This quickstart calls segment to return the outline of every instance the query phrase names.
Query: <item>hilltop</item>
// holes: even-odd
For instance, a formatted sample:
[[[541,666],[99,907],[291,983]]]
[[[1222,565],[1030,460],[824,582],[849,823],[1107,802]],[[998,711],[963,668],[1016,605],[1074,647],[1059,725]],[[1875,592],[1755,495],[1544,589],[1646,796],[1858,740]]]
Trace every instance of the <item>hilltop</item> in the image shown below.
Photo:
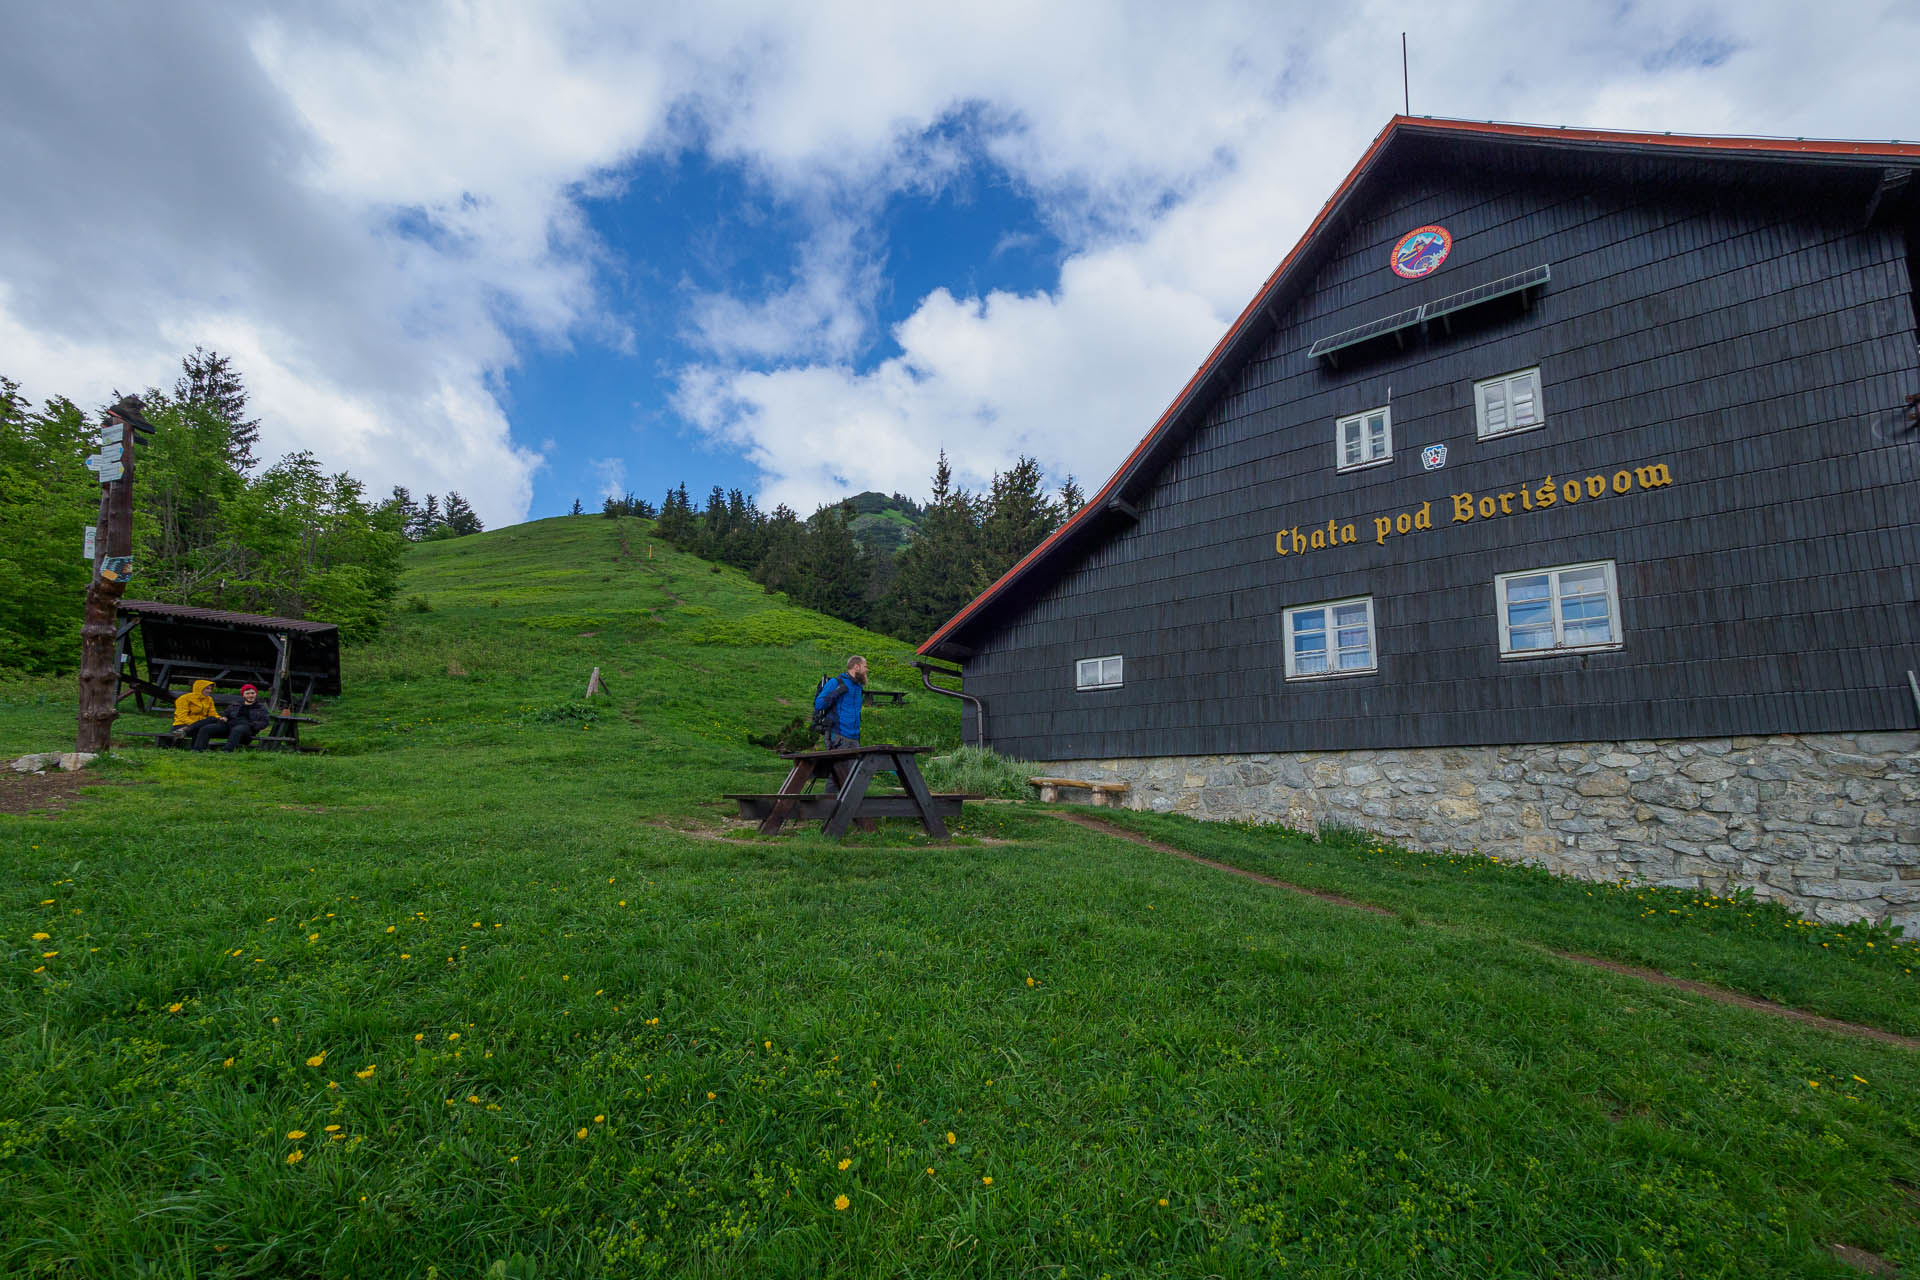
[[[942,847],[898,821],[834,845],[814,833],[764,840],[732,820],[722,792],[772,789],[783,763],[745,741],[798,711],[817,678],[860,650],[907,705],[873,712],[868,738],[952,747],[959,717],[903,666],[909,647],[788,605],[738,573],[650,543],[643,520],[551,519],[407,549],[399,617],[345,654],[345,695],[321,710],[317,758],[125,750],[58,813],[0,817],[0,1271],[10,1275],[196,1274],[607,1276],[1160,1275],[1839,1275],[1833,1243],[1912,1266],[1920,1243],[1899,1184],[1920,1161],[1920,1054],[1715,1002],[1563,959],[1568,950],[1654,968],[1912,1035],[1920,1031],[1910,945],[1881,932],[1817,929],[1755,904],[1569,881],[1471,856],[1413,853],[1350,833],[1306,834],[1120,813],[1121,834],[1083,830],[1032,804],[972,804]],[[0,688],[0,756],[42,748],[74,723],[69,683]],[[1270,877],[1262,884],[1166,855],[1169,847]],[[1379,908],[1369,913],[1276,887],[1281,880]],[[581,700],[596,664],[613,695]]]

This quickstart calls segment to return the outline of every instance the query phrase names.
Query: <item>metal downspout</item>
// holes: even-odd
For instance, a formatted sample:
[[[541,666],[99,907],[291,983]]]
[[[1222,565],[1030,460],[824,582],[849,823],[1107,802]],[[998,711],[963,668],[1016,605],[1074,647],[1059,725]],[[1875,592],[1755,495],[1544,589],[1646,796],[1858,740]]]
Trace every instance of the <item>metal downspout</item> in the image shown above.
[[[976,714],[976,746],[985,749],[985,705],[975,696],[942,688],[931,683],[930,674],[938,674],[964,680],[964,673],[922,662],[913,662],[913,666],[920,670],[924,688],[932,692],[973,704]]]

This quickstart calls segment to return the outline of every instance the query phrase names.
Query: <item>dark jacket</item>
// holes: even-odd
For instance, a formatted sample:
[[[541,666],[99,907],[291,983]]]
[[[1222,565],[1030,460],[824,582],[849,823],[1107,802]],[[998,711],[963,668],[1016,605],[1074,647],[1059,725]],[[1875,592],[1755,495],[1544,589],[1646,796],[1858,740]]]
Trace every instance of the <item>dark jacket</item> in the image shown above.
[[[837,699],[830,712],[828,721],[831,731],[844,738],[859,739],[864,687],[849,674],[843,673],[821,688],[814,705],[816,710],[825,708]]]
[[[271,722],[271,716],[267,703],[263,700],[256,700],[250,707],[243,701],[233,703],[227,708],[225,713],[231,729],[244,724],[250,725],[256,734],[263,732],[268,728]]]

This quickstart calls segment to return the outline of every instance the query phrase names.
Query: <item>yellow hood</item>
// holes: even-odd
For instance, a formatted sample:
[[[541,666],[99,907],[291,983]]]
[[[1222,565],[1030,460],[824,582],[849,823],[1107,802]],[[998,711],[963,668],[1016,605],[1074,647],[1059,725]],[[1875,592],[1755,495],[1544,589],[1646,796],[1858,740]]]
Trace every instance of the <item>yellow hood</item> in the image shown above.
[[[176,700],[173,721],[175,727],[187,725],[201,719],[217,716],[217,708],[210,694],[215,682],[208,680],[198,680],[193,683],[191,691]]]

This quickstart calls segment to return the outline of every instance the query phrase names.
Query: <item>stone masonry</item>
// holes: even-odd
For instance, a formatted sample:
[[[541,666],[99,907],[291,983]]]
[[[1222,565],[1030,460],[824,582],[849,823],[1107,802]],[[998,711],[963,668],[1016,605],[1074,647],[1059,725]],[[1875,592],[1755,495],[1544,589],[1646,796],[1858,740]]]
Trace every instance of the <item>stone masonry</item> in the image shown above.
[[[1920,936],[1920,733],[1898,732],[1679,740],[1066,761],[1046,763],[1043,771],[1060,776],[1130,784],[1127,806],[1210,819],[1267,821],[1310,832],[1327,823],[1366,829],[1415,848],[1489,853],[1586,879],[1638,881],[1724,893],[1743,887],[1825,923],[1885,921]]]

